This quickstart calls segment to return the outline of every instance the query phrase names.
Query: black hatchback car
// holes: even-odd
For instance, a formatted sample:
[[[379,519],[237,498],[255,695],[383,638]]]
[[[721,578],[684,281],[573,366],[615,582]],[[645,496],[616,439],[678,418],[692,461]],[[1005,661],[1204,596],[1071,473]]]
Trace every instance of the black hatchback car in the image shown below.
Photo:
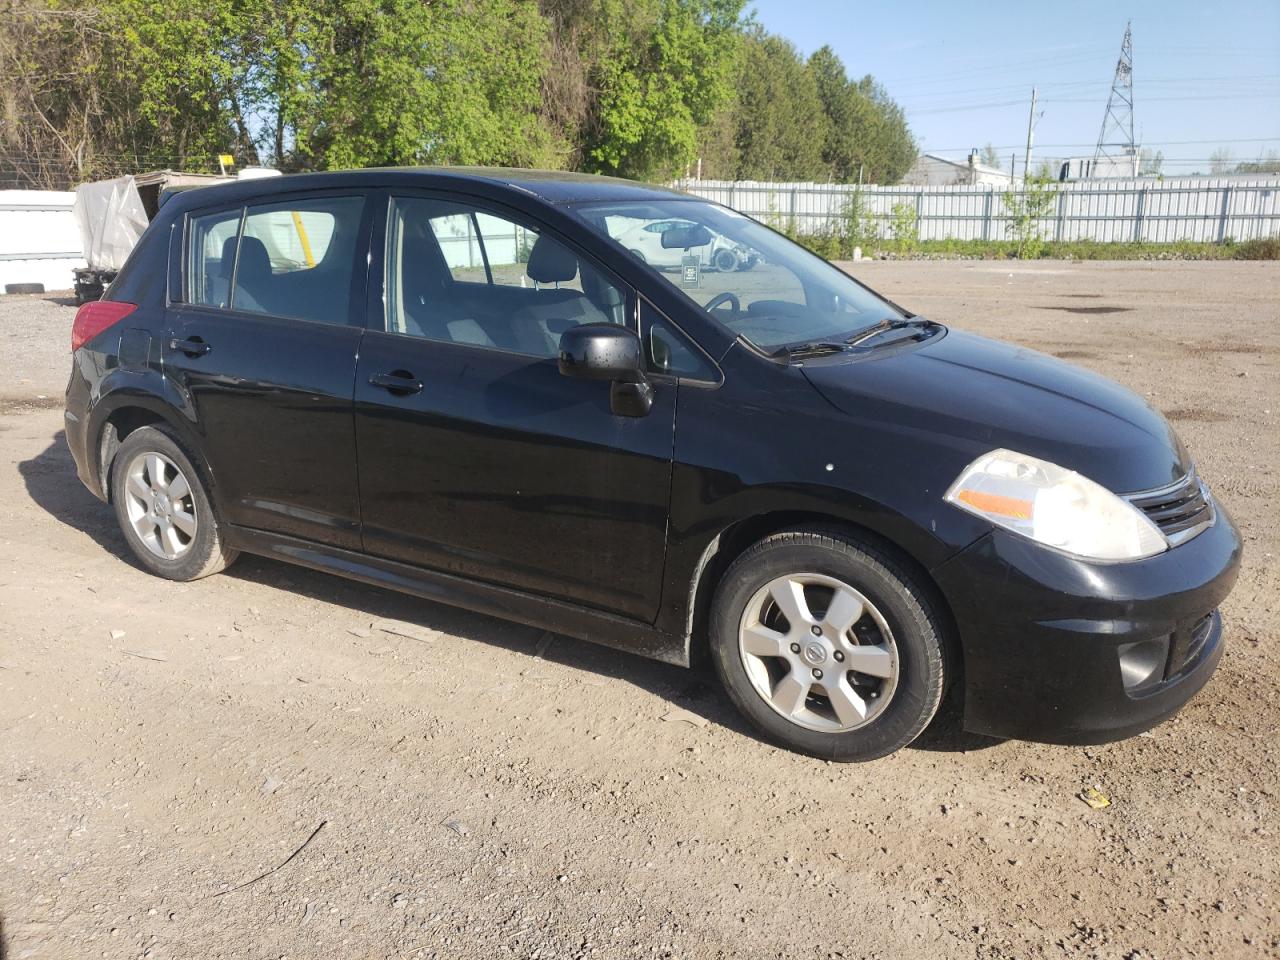
[[[835,760],[870,760],[909,744],[931,721],[948,686],[959,684],[965,728],[986,734],[1058,742],[1098,742],[1134,734],[1173,714],[1207,682],[1223,651],[1218,608],[1235,580],[1241,543],[1169,425],[1141,399],[1107,380],[1044,355],[950,329],[891,303],[762,224],[720,206],[672,191],[599,177],[506,170],[404,169],[299,175],[180,192],[167,201],[103,300],[82,307],[75,321],[65,434],[84,484],[112,506],[139,562],[159,576],[185,581],[215,573],[244,550],[512,619],[685,666],[707,653],[733,702],[765,735],[796,750]],[[637,255],[625,238],[659,223],[665,267]],[[734,263],[703,257],[708,246],[735,250]]]

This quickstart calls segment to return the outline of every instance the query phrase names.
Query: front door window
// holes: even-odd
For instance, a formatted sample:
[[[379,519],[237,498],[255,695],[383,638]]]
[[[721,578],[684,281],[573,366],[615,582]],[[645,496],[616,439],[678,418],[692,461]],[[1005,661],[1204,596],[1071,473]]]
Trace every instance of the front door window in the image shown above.
[[[388,331],[427,339],[500,349],[542,358],[556,357],[561,334],[574,325],[595,322],[627,323],[627,300],[621,286],[599,267],[551,235],[505,217],[459,203],[425,198],[394,198],[388,224],[386,271],[386,319]]]

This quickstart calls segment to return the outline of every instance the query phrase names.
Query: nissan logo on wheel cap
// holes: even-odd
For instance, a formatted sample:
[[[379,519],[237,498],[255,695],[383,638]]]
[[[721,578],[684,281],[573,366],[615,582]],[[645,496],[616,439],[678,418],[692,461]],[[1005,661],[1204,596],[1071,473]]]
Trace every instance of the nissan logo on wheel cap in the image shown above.
[[[826,650],[823,644],[816,642],[810,642],[804,649],[804,658],[809,662],[813,664],[818,664],[822,663],[826,660],[827,656]]]

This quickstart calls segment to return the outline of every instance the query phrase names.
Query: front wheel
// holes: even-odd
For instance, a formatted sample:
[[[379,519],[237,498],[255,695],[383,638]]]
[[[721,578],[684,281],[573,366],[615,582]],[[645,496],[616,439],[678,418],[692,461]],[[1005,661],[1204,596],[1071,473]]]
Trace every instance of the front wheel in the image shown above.
[[[237,553],[224,545],[203,478],[193,459],[169,430],[149,425],[132,431],[121,444],[111,465],[111,495],[117,518],[127,541],[140,562],[153,574],[172,580],[191,581],[219,572],[235,560]]]
[[[723,248],[716,252],[713,259],[713,263],[718,271],[727,273],[733,271],[737,266],[739,261],[737,255],[731,250],[727,248]]]
[[[731,701],[762,733],[785,747],[828,760],[863,761],[880,758],[912,742],[934,717],[943,694],[947,645],[944,622],[929,594],[893,556],[840,530],[802,529],[772,535],[744,552],[725,573],[712,604],[711,637],[713,660]]]

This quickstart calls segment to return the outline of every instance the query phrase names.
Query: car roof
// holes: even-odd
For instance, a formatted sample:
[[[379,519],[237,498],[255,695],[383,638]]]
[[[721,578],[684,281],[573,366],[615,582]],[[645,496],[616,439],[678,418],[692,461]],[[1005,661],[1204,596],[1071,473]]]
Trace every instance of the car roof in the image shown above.
[[[183,206],[194,206],[215,190],[221,200],[234,201],[305,189],[330,189],[346,187],[381,187],[410,186],[458,189],[477,186],[510,190],[553,204],[589,201],[611,202],[692,199],[688,195],[666,187],[599,175],[569,172],[495,167],[396,167],[295,174],[233,181],[182,192]]]

